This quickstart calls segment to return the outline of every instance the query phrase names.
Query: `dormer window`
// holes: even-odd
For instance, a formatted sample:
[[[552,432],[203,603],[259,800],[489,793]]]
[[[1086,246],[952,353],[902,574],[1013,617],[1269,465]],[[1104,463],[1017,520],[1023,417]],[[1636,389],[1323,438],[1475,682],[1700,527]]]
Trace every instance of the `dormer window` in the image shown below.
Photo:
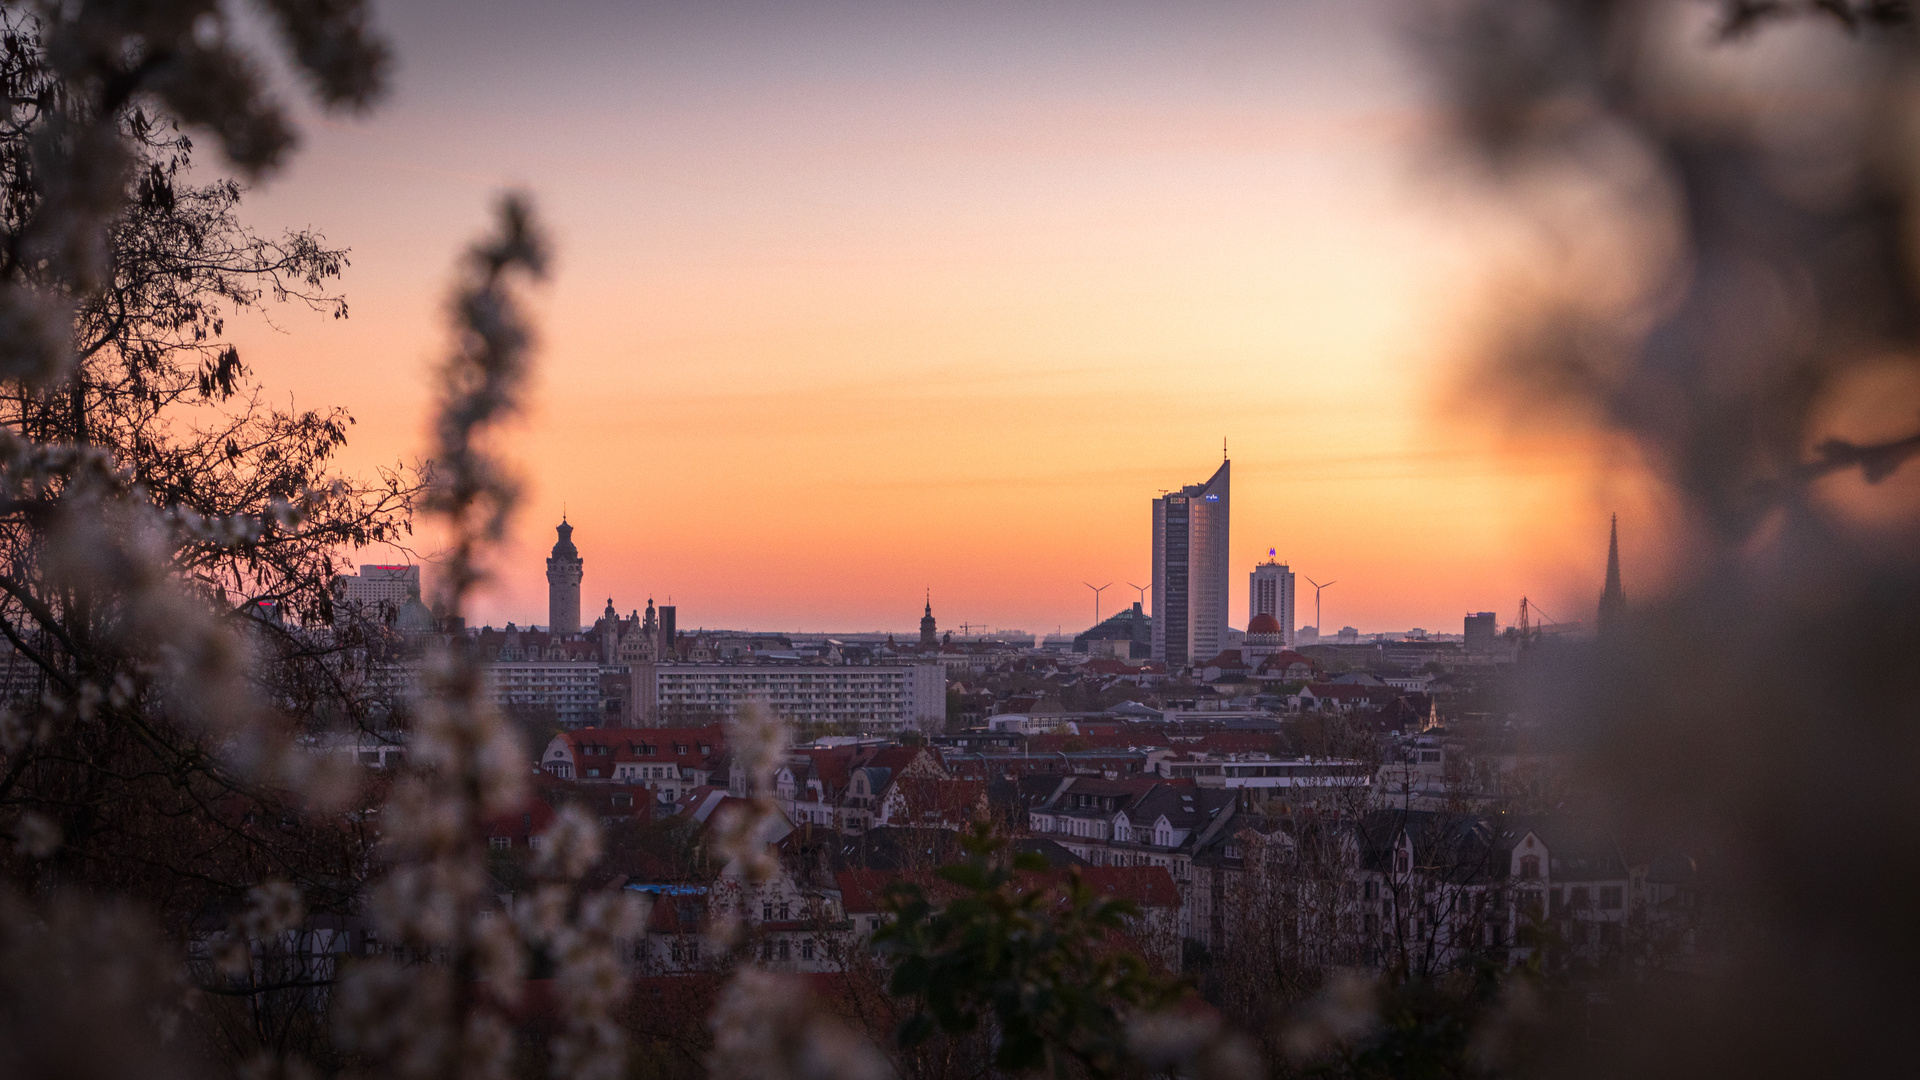
[[[1538,856],[1528,855],[1520,858],[1520,877],[1524,880],[1537,880],[1540,876],[1540,860]]]

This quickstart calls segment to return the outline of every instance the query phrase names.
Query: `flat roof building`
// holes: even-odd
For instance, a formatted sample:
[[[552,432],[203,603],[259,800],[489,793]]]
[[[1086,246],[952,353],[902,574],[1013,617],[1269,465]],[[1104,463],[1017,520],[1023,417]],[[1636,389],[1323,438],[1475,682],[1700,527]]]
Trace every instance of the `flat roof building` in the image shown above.
[[[730,718],[747,702],[760,702],[784,719],[795,723],[836,724],[863,732],[941,731],[946,721],[946,668],[938,662],[889,665],[680,663],[639,664],[634,667],[633,688],[642,724],[716,723]]]

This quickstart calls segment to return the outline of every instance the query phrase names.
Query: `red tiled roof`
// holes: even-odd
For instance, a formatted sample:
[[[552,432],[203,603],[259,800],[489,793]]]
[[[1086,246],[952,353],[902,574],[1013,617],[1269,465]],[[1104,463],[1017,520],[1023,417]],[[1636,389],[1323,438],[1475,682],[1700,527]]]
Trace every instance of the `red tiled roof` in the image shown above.
[[[1082,879],[1096,894],[1129,900],[1140,908],[1178,908],[1181,902],[1177,888],[1167,869],[1161,866],[1101,867],[1079,867]]]
[[[487,818],[481,823],[484,836],[488,838],[509,837],[515,841],[516,846],[524,846],[528,837],[542,833],[552,824],[555,814],[554,807],[534,793],[529,793],[520,808]]]
[[[830,801],[837,801],[849,783],[857,748],[853,747],[804,748],[796,753],[811,759],[816,776],[823,782],[825,798]]]
[[[895,781],[894,786],[905,801],[905,811],[909,820],[901,824],[913,824],[936,820],[947,823],[964,824],[972,820],[981,807],[986,785],[981,780],[945,779],[926,777],[904,777]]]
[[[898,875],[888,871],[865,868],[843,871],[836,874],[836,884],[841,893],[842,910],[848,915],[869,914],[881,912],[886,888]]]
[[[896,777],[919,759],[923,751],[918,747],[886,746],[875,750],[870,757],[862,763],[863,767],[876,767],[889,769]]]
[[[557,737],[567,742],[578,766],[596,761],[618,763],[667,764],[688,767],[703,767],[723,757],[726,753],[725,730],[720,724],[700,727],[614,729],[610,728],[586,728],[560,733]],[[607,747],[609,754],[586,754],[582,748],[587,746]],[[676,746],[685,748],[684,752],[676,752]],[[702,745],[708,748],[706,754],[701,752]]]

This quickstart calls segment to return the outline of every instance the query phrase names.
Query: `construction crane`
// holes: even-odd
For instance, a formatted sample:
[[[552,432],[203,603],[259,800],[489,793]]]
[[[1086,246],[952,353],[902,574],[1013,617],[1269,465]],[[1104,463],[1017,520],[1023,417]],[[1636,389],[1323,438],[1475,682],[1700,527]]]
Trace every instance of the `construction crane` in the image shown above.
[[[1520,601],[1518,628],[1519,641],[1522,647],[1528,647],[1533,639],[1537,638],[1542,631],[1545,623],[1559,624],[1535,604],[1531,603],[1528,597],[1523,596]],[[1535,615],[1539,616],[1539,621],[1532,619]]]

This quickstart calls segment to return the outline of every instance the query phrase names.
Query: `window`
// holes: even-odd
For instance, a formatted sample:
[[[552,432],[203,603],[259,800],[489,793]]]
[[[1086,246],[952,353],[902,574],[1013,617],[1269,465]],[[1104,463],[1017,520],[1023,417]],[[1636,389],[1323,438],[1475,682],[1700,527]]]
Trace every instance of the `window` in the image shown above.
[[[1624,891],[1622,886],[1601,886],[1600,891],[1600,908],[1616,911],[1624,906]]]
[[[494,836],[489,838],[489,847],[493,849],[510,849],[512,842],[511,836]]]
[[[814,942],[810,939],[802,940],[801,947],[801,959],[810,961],[814,959]]]
[[[1538,856],[1530,855],[1521,857],[1520,864],[1520,877],[1524,880],[1537,880],[1540,875],[1540,861]]]
[[[762,917],[763,921],[772,921],[773,917],[773,906],[771,902],[764,902]]]
[[[778,915],[780,920],[786,920],[790,919],[790,902],[783,900],[778,904]]]
[[[781,961],[786,961],[790,959],[790,941],[783,939],[778,942],[777,947],[778,959]]]

